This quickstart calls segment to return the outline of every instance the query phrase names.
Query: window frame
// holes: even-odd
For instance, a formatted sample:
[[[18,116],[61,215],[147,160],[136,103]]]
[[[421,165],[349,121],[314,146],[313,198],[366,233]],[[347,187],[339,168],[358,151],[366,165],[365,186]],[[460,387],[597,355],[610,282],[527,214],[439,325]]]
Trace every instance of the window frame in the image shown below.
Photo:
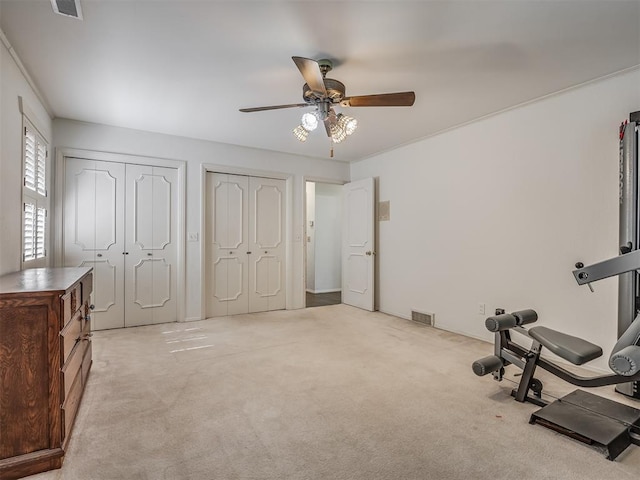
[[[30,119],[23,113],[22,132],[22,170],[21,227],[21,269],[48,266],[50,257],[50,233],[51,199],[50,191],[51,177],[50,144]],[[27,169],[29,158],[30,146],[33,150],[33,169],[29,175],[31,182],[27,181]],[[27,206],[32,206],[30,222],[27,222]],[[31,240],[28,246],[28,225],[32,233]]]

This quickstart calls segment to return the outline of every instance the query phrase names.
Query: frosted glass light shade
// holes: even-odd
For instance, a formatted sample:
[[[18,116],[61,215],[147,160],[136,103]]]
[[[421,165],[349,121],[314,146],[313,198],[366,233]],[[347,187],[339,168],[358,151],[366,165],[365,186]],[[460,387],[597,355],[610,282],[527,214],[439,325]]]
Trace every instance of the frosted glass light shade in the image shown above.
[[[315,113],[308,112],[302,115],[301,124],[304,129],[310,132],[316,129],[318,125],[318,119]]]
[[[330,126],[331,138],[334,143],[339,143],[343,141],[346,137],[347,135],[345,129],[338,123]]]
[[[358,123],[356,119],[351,117],[347,117],[348,119],[345,123],[344,127],[347,135],[351,135],[357,128]]]
[[[299,141],[304,142],[306,141],[308,135],[308,131],[301,125],[298,125],[294,130],[293,128],[293,133],[294,135]]]
[[[342,114],[338,114],[338,122],[340,126],[344,129],[346,135],[350,135],[356,130],[357,126],[357,121],[355,118]]]

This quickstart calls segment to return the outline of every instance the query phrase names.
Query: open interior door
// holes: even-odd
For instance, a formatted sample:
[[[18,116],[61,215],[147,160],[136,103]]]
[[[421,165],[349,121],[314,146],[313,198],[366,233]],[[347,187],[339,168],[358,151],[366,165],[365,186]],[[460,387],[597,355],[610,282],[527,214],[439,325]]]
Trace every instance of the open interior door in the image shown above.
[[[374,236],[374,178],[368,178],[345,184],[343,188],[343,217],[342,240],[342,299],[343,303],[371,311],[374,311],[374,257],[375,253]]]

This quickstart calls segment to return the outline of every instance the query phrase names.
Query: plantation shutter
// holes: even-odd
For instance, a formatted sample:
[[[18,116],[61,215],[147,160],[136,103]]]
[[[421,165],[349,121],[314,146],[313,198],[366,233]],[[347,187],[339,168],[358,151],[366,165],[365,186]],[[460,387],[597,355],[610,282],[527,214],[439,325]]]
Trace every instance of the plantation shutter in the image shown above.
[[[34,204],[28,203],[24,203],[23,228],[23,261],[35,260],[36,256],[36,225],[35,227],[36,208]]]
[[[46,187],[46,168],[47,148],[34,133],[27,127],[25,127],[24,147],[25,151],[24,166],[24,186],[28,189],[33,191],[43,196],[47,196]]]
[[[46,253],[45,248],[45,234],[47,210],[41,207],[37,208],[35,204],[29,203],[24,203],[23,228],[23,261],[27,261],[45,257]]]
[[[36,139],[34,133],[30,131],[25,126],[24,147],[25,151],[24,162],[24,185],[28,190],[36,191]]]
[[[47,167],[48,147],[45,141],[31,123],[25,117],[24,124],[23,186],[23,262],[46,258],[47,234],[47,214],[50,202],[47,193]],[[36,263],[36,267],[42,263]]]

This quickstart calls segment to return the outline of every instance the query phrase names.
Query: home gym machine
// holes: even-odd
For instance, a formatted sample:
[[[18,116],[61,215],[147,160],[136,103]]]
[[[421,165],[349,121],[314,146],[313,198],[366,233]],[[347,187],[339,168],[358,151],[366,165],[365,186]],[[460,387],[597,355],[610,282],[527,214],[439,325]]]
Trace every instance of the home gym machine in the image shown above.
[[[517,388],[512,391],[512,396],[519,402],[527,401],[543,407],[531,415],[530,423],[537,423],[586,443],[598,445],[605,450],[608,459],[613,460],[631,444],[640,445],[640,410],[581,390],[577,390],[550,403],[542,399],[543,383],[534,377],[536,368],[540,367],[561,379],[579,387],[597,387],[616,384],[616,391],[630,397],[640,398],[640,251],[640,199],[638,193],[640,169],[638,163],[638,129],[640,125],[640,112],[636,112],[620,127],[620,256],[588,266],[578,263],[573,273],[578,284],[591,286],[593,282],[613,276],[619,276],[618,309],[618,339],[609,358],[609,364],[612,374],[589,377],[577,375],[541,356],[543,347],[573,365],[582,365],[603,355],[602,349],[588,341],[541,326],[525,328],[539,319],[535,310],[524,310],[511,313],[496,310],[496,315],[486,319],[485,327],[495,334],[494,354],[475,361],[472,366],[474,373],[480,376],[491,374],[498,381],[503,380],[506,365],[514,365],[523,371]],[[531,341],[531,347],[527,349],[513,340],[512,333],[523,335]]]
[[[629,114],[631,119],[620,126],[619,187],[619,243],[620,256],[586,267],[581,263],[576,264],[574,275],[579,285],[587,284],[591,289],[591,283],[604,278],[618,275],[618,310],[617,329],[618,339],[623,335],[640,312],[640,279],[638,270],[640,266],[640,199],[638,190],[640,173],[639,160],[639,143],[640,111]],[[616,385],[616,391],[631,397],[640,398],[640,386],[638,381]]]

